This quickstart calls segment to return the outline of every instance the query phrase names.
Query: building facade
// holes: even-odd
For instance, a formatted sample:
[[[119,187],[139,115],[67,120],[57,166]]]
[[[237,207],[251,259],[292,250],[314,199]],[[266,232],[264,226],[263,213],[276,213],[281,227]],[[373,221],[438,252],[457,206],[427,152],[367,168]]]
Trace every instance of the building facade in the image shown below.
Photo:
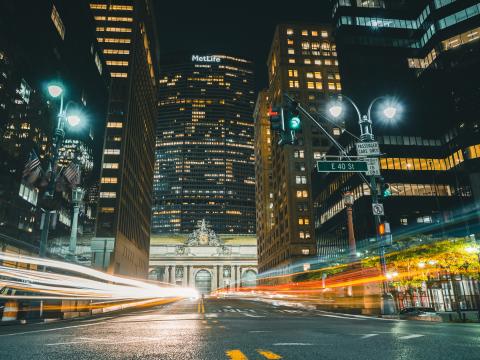
[[[315,161],[326,153],[330,145],[328,140],[315,125],[302,118],[302,129],[296,145],[281,147],[277,145],[278,141],[277,135],[272,135],[271,174],[269,167],[264,167],[266,174],[257,174],[257,178],[271,178],[271,191],[261,195],[257,204],[257,213],[266,213],[273,202],[273,214],[271,236],[259,238],[259,271],[264,272],[277,267],[288,266],[316,254],[313,220],[313,211],[311,189],[311,174]],[[332,37],[330,25],[309,24],[284,24],[277,26],[267,63],[269,73],[268,106],[262,105],[266,98],[259,98],[258,109],[282,103],[282,96],[286,93],[302,103],[305,108],[313,113],[326,104],[330,97],[340,93],[341,85],[335,43]],[[339,135],[341,130],[327,122],[325,125],[334,137]],[[265,114],[258,110],[256,122],[260,123]],[[267,160],[257,158],[257,163]],[[264,156],[270,157],[267,150]]]
[[[212,55],[201,55],[175,56],[163,62],[159,84],[158,118],[156,132],[156,154],[154,186],[153,233],[190,233],[201,219],[206,218],[217,233],[250,234],[255,233],[255,185],[253,139],[253,117],[254,91],[252,62],[225,54]]]
[[[109,77],[101,70],[103,62],[95,38],[95,31],[88,4],[84,2],[71,3],[64,0],[55,0],[32,3],[28,1],[2,2],[0,9],[0,110],[0,234],[9,251],[14,247],[38,253],[43,195],[46,186],[45,175],[51,151],[53,132],[59,108],[59,102],[49,98],[46,85],[53,81],[63,83],[67,100],[74,101],[84,114],[82,123],[75,129],[67,127],[59,165],[65,168],[79,149],[85,170],[98,176],[100,147],[95,145],[91,138],[102,137],[105,120]],[[56,194],[56,214],[51,225],[50,239],[67,236],[70,232],[71,214],[71,188],[62,188]],[[41,162],[27,178],[23,174],[26,162],[33,152]],[[93,176],[88,179],[82,178],[81,186],[87,186],[93,182]],[[17,30],[21,22],[23,31]]]
[[[134,276],[147,276],[150,233],[154,159],[156,104],[156,91],[158,50],[152,1],[99,1],[89,3],[95,21],[97,38],[106,61],[106,70],[111,78],[107,120],[105,132],[99,195],[96,236],[92,242],[93,262],[94,267],[106,269],[113,273]]]
[[[356,1],[333,1],[333,14],[341,73],[344,79],[344,92],[364,107],[374,98],[381,95],[395,95],[403,103],[404,111],[399,124],[385,124],[374,117],[374,132],[385,155],[380,159],[383,182],[390,185],[391,196],[383,199],[386,215],[382,218],[390,223],[394,238],[400,241],[417,236],[463,236],[478,233],[478,212],[480,179],[478,102],[480,95],[477,84],[480,79],[477,69],[480,64],[480,43],[479,39],[480,9],[477,1]],[[360,247],[364,247],[376,234],[370,207],[370,191],[355,174],[329,174],[318,177],[316,190],[316,235],[320,256],[333,257],[347,253],[346,234],[346,218],[342,196],[345,191],[354,191],[354,209],[355,236]],[[347,127],[357,128],[356,119],[347,118]],[[345,138],[344,144],[352,151],[351,141]]]
[[[193,287],[206,294],[221,288],[234,289],[244,286],[255,286],[257,270],[256,251],[256,238],[252,235],[244,235],[216,234],[205,220],[201,220],[192,234],[174,234],[152,235],[149,279],[186,287]]]

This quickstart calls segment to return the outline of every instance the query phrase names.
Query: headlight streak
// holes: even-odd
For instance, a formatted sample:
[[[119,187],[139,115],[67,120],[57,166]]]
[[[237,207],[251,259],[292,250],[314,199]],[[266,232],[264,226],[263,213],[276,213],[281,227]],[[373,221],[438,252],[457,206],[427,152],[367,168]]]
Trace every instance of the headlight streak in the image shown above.
[[[132,300],[141,300],[177,298],[193,298],[198,297],[198,293],[195,289],[169,286],[161,286],[148,282],[111,275],[96,270],[73,264],[47,259],[11,254],[0,252],[0,260],[16,263],[35,265],[40,268],[46,267],[47,271],[41,271],[4,266],[0,266],[0,287],[10,289],[10,293],[0,292],[0,298],[9,299],[33,299],[42,300],[46,299],[67,300],[123,301]]]

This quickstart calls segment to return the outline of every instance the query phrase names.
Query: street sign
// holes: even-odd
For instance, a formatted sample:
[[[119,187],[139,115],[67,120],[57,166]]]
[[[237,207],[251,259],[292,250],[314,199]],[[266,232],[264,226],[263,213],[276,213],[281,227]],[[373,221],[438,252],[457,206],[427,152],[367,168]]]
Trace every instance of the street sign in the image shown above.
[[[368,168],[366,175],[371,176],[380,176],[380,166],[378,158],[367,158],[366,160]]]
[[[317,168],[318,172],[365,172],[368,170],[367,161],[322,161],[317,161]]]
[[[360,156],[365,156],[380,155],[380,151],[378,142],[374,141],[372,142],[358,142],[356,143],[357,155]]]
[[[378,216],[383,216],[384,214],[384,209],[383,204],[379,203],[373,203],[372,206],[373,215]]]

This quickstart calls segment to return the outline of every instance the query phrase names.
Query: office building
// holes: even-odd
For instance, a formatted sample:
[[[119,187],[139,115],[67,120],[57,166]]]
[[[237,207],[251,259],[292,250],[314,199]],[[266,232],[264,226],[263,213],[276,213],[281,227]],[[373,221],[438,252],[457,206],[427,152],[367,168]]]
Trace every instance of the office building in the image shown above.
[[[176,54],[165,58],[162,65],[159,87],[158,118],[156,131],[156,152],[153,217],[153,233],[191,233],[199,221],[205,218],[217,234],[253,234],[255,230],[255,188],[253,134],[254,89],[252,63],[247,60],[223,54],[198,54],[188,55]]]
[[[270,224],[258,224],[257,229],[260,234],[258,245],[259,249],[259,272],[262,273],[275,268],[286,267],[295,263],[300,263],[316,254],[316,248],[313,223],[313,211],[311,191],[311,175],[315,160],[320,158],[329,150],[330,143],[315,125],[302,118],[302,128],[296,145],[281,146],[277,145],[279,139],[276,134],[271,134],[271,155],[267,147],[257,153],[257,170],[265,172],[256,174],[258,180],[263,179],[262,184],[257,184],[257,215],[274,214]],[[269,82],[267,102],[266,96],[261,94],[257,102],[257,136],[268,141],[269,135],[260,125],[266,121],[265,109],[282,103],[283,94],[287,93],[300,102],[308,110],[315,114],[320,107],[327,103],[330,97],[340,93],[341,85],[335,43],[332,37],[330,26],[315,24],[283,24],[277,26],[268,59]],[[340,136],[340,129],[319,119],[333,136]],[[262,226],[272,226],[267,232]],[[270,183],[265,179],[271,179]]]
[[[97,1],[89,3],[96,27],[96,36],[106,63],[105,70],[111,77],[107,119],[105,131],[96,232],[96,236],[92,243],[93,265],[114,273],[140,277],[147,276],[150,233],[154,159],[156,107],[156,83],[157,79],[158,50],[154,16],[153,1]]]

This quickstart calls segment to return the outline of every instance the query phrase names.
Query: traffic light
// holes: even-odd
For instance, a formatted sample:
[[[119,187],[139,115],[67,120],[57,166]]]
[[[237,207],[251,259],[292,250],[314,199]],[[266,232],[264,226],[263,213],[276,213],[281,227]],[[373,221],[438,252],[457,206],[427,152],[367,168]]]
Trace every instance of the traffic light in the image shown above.
[[[286,130],[291,131],[295,133],[301,130],[301,121],[300,112],[298,108],[299,105],[298,102],[288,100],[285,109],[285,115],[286,119],[285,120]]]
[[[385,183],[382,185],[381,194],[384,198],[388,197],[392,195],[390,185],[387,183]]]
[[[280,132],[285,130],[284,116],[284,113],[283,108],[279,106],[274,106],[276,107],[271,107],[268,114],[270,118],[271,127],[273,131]]]

